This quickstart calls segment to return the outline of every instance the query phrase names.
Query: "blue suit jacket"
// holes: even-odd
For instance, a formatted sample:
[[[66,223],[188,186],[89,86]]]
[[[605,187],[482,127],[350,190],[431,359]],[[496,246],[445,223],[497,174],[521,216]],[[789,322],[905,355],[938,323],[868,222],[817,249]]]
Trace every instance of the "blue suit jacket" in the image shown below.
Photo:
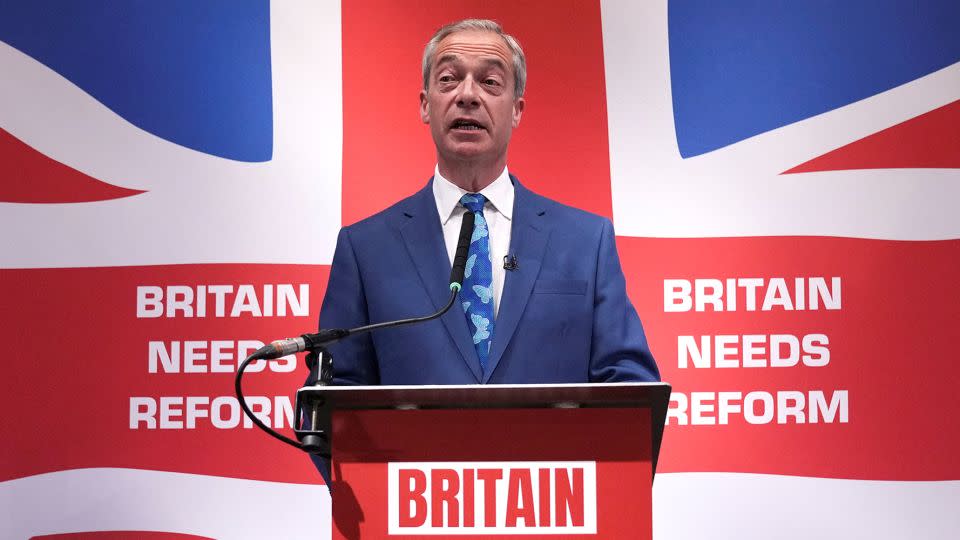
[[[517,259],[518,269],[507,272],[501,302],[495,324],[487,373],[482,374],[463,310],[458,301],[442,318],[425,323],[383,330],[346,339],[329,347],[334,359],[335,384],[433,384],[614,382],[660,380],[637,314],[627,296],[610,220],[535,195],[511,176],[515,189],[510,251]],[[320,320],[321,328],[347,328],[390,320],[427,315],[443,307],[449,299],[449,278],[451,267],[430,182],[423,190],[389,208],[340,231]]]

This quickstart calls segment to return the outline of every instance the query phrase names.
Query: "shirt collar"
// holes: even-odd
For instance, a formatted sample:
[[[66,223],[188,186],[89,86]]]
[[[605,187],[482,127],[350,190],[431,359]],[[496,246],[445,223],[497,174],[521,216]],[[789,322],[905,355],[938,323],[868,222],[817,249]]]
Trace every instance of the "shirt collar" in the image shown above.
[[[438,166],[435,169],[434,179],[432,187],[438,211],[442,224],[446,224],[453,214],[459,203],[461,197],[468,192],[448,180],[441,175]],[[490,184],[479,192],[487,198],[490,205],[498,212],[508,220],[512,220],[512,214],[514,199],[514,187],[510,179],[506,166],[499,176]]]

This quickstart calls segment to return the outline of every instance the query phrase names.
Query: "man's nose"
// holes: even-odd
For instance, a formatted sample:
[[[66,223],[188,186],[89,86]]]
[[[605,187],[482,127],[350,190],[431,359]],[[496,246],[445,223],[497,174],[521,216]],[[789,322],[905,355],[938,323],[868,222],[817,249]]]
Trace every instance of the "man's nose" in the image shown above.
[[[458,90],[457,105],[461,107],[475,107],[479,105],[479,89],[476,80],[472,77],[465,77],[462,81]]]

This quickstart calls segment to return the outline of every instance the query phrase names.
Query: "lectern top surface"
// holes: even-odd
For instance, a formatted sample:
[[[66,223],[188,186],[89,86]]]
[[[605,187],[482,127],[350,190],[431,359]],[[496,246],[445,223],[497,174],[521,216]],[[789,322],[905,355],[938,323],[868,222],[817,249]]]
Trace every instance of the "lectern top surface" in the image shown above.
[[[542,384],[466,385],[324,386],[302,388],[300,392],[315,393],[335,402],[337,408],[364,407],[450,407],[455,408],[472,407],[523,406],[530,407],[569,406],[616,406],[655,407],[665,403],[670,393],[670,384],[661,382],[632,382],[624,383]]]
[[[671,388],[670,384],[662,382],[624,383],[465,385],[369,386],[326,386],[304,387],[299,390],[298,403],[311,403],[318,407],[322,425],[329,427],[329,417],[332,411],[366,409],[442,409],[515,408],[519,409],[584,407],[649,409],[651,421],[651,445],[655,472]]]

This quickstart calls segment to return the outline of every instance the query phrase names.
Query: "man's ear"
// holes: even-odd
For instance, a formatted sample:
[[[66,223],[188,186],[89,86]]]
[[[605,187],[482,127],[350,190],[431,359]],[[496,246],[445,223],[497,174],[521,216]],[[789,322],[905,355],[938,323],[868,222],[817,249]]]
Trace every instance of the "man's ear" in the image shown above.
[[[427,94],[425,90],[421,90],[419,94],[420,102],[420,114],[422,122],[429,125],[429,103],[427,99]]]
[[[520,122],[521,118],[525,105],[525,101],[523,97],[518,98],[514,101],[513,112],[512,127],[517,128]]]

